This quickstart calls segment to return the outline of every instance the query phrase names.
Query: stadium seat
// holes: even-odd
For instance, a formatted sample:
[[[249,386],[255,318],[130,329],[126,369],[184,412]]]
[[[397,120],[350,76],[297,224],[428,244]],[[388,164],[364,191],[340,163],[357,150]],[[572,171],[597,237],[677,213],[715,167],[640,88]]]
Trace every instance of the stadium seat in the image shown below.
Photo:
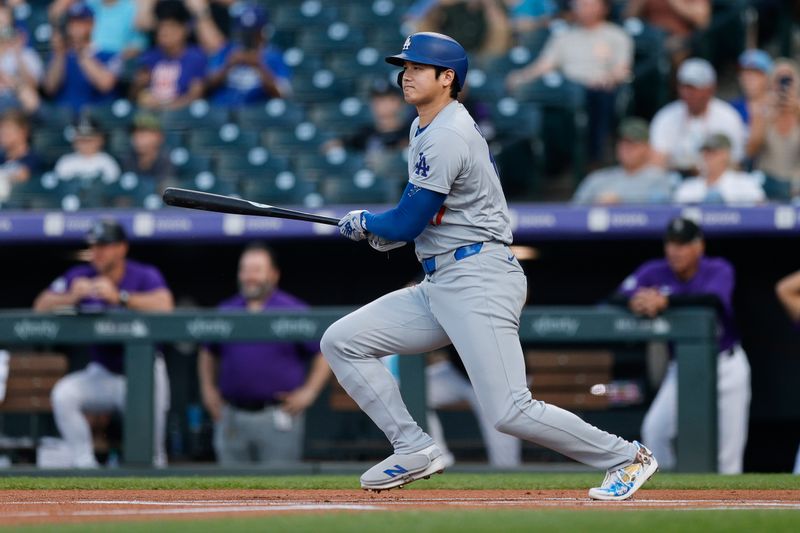
[[[93,106],[87,109],[87,113],[93,118],[107,131],[114,128],[129,128],[132,122],[135,108],[131,102],[125,99],[120,99],[110,104]]]
[[[74,122],[75,115],[71,107],[57,105],[53,103],[43,102],[34,117],[33,122],[35,127],[32,129],[39,129],[39,126],[51,129],[62,129]]]
[[[162,125],[165,130],[183,130],[206,127],[221,126],[229,121],[229,115],[228,110],[222,107],[212,106],[205,100],[198,100],[193,102],[188,106],[184,108],[175,110],[166,110],[161,113],[161,117]]]
[[[267,177],[254,179],[245,179],[240,182],[241,191],[244,198],[255,201],[277,205],[296,205],[305,204],[307,195],[316,194],[316,187],[312,182],[299,178],[293,173],[289,171],[284,171],[271,178]]]
[[[320,132],[316,125],[310,122],[303,122],[292,128],[282,128],[265,131],[263,135],[264,145],[274,153],[281,155],[296,155],[302,151],[309,152],[317,152],[322,143],[328,140],[329,136]]]
[[[636,116],[651,117],[668,102],[669,90],[670,59],[665,47],[665,35],[663,31],[647,24],[638,19],[627,19],[623,24],[624,28],[634,41],[634,54],[633,77],[631,85],[632,97],[630,104],[623,114]]]
[[[393,187],[393,182],[379,179],[373,172],[367,169],[360,169],[350,176],[338,178],[325,178],[320,183],[320,192],[326,204],[369,203],[382,203],[397,200]]]
[[[304,120],[304,112],[302,107],[295,102],[281,99],[272,99],[264,104],[244,107],[237,110],[236,115],[236,122],[244,129],[261,131],[269,129],[293,128]]]
[[[403,13],[403,7],[393,0],[364,0],[356,2],[348,2],[340,15],[346,21],[354,27],[388,28],[400,26]]]
[[[325,2],[321,0],[308,0],[300,3],[294,2],[274,2],[270,4],[272,19],[272,23],[275,27],[295,30],[313,27],[321,27],[326,26],[335,20],[337,14],[335,7],[331,7],[329,2]]]
[[[384,55],[372,46],[366,46],[353,51],[333,52],[330,56],[328,66],[336,75],[342,78],[358,78],[363,77],[372,78],[382,74],[388,76],[389,73],[397,71],[397,67],[387,64],[384,60]]]
[[[358,155],[346,152],[344,149],[332,149],[325,154],[311,153],[303,154],[293,158],[293,167],[298,175],[313,181],[317,181],[326,177],[339,177],[351,175],[356,171],[363,167],[363,159]]]
[[[219,155],[216,166],[218,175],[226,179],[234,179],[241,180],[274,178],[278,174],[289,169],[288,159],[271,154],[266,148],[259,146],[249,149],[246,154],[232,153],[224,153]]]
[[[324,28],[316,28],[312,27],[301,31],[297,39],[298,47],[310,54],[317,56],[326,54],[335,51],[356,51],[364,45],[364,36],[362,32],[346,23],[341,21],[336,21]]]
[[[229,180],[220,178],[210,171],[202,171],[193,176],[178,179],[178,187],[193,189],[218,194],[227,195],[240,194],[238,183],[234,180]]]
[[[259,134],[252,130],[244,130],[236,124],[230,123],[217,128],[198,129],[188,132],[188,147],[194,155],[201,155],[206,156],[229,152],[243,153],[259,143]]]
[[[355,97],[349,97],[337,102],[327,102],[316,105],[311,109],[309,116],[315,124],[323,125],[326,130],[340,137],[353,134],[373,121],[368,104]]]
[[[199,173],[211,170],[211,157],[207,155],[195,154],[185,147],[176,147],[170,151],[169,156],[177,174],[181,179],[185,179],[193,177]]]
[[[293,96],[296,101],[304,103],[312,103],[335,100],[342,98],[353,93],[353,86],[352,81],[345,78],[338,77],[332,70],[326,69],[321,69],[313,72],[301,73],[294,77],[292,82],[293,92]]]

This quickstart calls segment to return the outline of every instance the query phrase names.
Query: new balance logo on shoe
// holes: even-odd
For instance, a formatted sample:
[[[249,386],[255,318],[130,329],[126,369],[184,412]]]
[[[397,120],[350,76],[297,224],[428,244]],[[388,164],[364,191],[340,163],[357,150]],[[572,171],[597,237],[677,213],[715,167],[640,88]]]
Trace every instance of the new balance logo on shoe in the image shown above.
[[[389,469],[384,470],[383,472],[390,477],[395,477],[399,475],[408,473],[408,470],[399,465],[394,465],[394,467]]]

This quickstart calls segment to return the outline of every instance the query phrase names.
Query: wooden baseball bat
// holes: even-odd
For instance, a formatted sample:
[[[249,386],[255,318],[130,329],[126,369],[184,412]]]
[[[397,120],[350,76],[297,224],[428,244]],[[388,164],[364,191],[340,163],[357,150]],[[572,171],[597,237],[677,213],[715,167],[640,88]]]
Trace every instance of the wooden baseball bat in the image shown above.
[[[163,194],[164,203],[171,206],[224,213],[279,218],[297,220],[332,225],[337,225],[340,219],[268,205],[239,198],[180,188],[168,187]]]

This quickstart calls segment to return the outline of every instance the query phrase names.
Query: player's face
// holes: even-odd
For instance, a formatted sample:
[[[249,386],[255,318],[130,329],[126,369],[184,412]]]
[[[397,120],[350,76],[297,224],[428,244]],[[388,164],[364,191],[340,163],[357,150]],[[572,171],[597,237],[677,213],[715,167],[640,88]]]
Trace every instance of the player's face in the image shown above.
[[[105,275],[109,275],[124,259],[127,253],[127,244],[123,242],[118,243],[96,244],[91,246],[90,251],[91,263],[100,274]]]
[[[444,71],[437,79],[436,70],[433,66],[409,62],[405,62],[404,71],[402,78],[403,92],[406,103],[413,105],[417,105],[429,103],[441,97],[444,92],[449,93],[450,90],[448,80],[452,80],[452,70]]]
[[[697,267],[704,251],[704,243],[702,239],[696,239],[688,243],[682,243],[669,241],[665,243],[665,256],[671,270],[680,277],[685,274],[693,272]]]
[[[277,285],[279,274],[272,261],[269,255],[261,251],[252,251],[244,254],[240,260],[238,276],[239,287],[241,295],[247,300],[262,300]]]

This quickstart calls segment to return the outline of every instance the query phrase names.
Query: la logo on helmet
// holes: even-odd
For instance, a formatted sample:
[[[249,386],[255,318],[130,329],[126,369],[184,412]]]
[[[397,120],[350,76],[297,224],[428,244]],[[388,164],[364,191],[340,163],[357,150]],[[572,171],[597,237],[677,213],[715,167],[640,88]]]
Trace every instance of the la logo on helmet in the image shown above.
[[[405,51],[409,49],[411,45],[411,36],[409,36],[405,41],[405,42],[402,48],[402,51]]]

